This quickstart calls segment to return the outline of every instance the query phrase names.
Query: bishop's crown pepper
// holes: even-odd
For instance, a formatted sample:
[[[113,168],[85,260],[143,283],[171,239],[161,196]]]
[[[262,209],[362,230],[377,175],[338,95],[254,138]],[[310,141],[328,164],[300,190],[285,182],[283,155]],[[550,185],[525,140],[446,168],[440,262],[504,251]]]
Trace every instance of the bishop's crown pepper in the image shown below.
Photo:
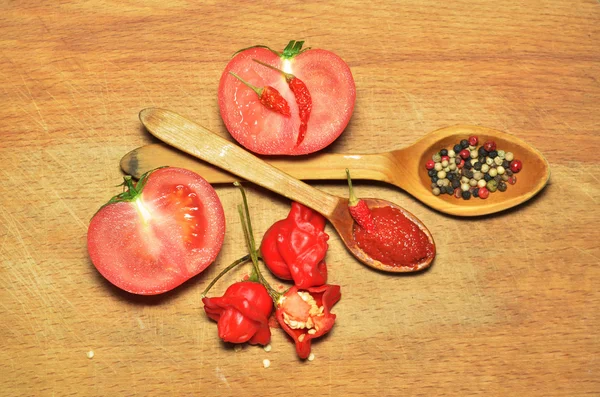
[[[297,287],[303,289],[325,284],[327,280],[327,269],[324,259],[328,246],[327,241],[329,237],[324,231],[325,221],[323,216],[297,202],[293,202],[288,217],[275,223],[268,229],[263,238],[260,249],[262,258],[267,266],[275,276],[287,280],[293,280]]]

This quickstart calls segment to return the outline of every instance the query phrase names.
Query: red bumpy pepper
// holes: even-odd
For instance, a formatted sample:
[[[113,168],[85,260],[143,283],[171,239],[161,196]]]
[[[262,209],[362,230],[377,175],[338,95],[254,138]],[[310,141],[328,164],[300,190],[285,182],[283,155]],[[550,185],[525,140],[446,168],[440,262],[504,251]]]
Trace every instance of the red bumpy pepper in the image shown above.
[[[207,316],[217,322],[219,337],[226,342],[258,344],[265,345],[269,343],[271,335],[268,320],[273,308],[273,301],[266,289],[262,284],[254,282],[238,282],[230,286],[222,297],[208,298],[203,298],[204,308]]]
[[[276,312],[276,318],[284,331],[294,340],[298,356],[303,359],[309,356],[311,349],[311,340],[326,334],[334,326],[336,315],[330,312],[331,308],[341,299],[340,285],[324,285],[322,286],[300,290],[295,286],[289,289],[278,302]]]
[[[294,284],[301,289],[325,284],[327,280],[327,269],[324,258],[328,248],[327,241],[329,237],[324,231],[325,221],[323,216],[297,202],[293,202],[287,218],[276,222],[266,231],[261,244],[261,255],[265,263],[274,275],[284,280],[294,280]]]
[[[308,88],[304,82],[292,74],[283,71],[273,66],[256,59],[252,59],[256,62],[262,65],[277,71],[284,76],[289,87],[295,97],[299,113],[300,125],[296,145],[299,145],[304,140],[307,130],[308,123],[312,109],[312,98],[308,89]]]
[[[279,92],[278,90],[271,86],[267,86],[260,88],[253,85],[247,82],[233,72],[228,72],[254,91],[258,96],[260,101],[264,106],[285,116],[290,116],[291,114],[290,108],[288,103]]]
[[[351,215],[357,224],[364,229],[369,232],[375,231],[375,226],[372,214],[365,201],[356,197],[354,193],[350,176],[349,170],[347,168],[346,171],[349,188],[349,199],[348,208]]]

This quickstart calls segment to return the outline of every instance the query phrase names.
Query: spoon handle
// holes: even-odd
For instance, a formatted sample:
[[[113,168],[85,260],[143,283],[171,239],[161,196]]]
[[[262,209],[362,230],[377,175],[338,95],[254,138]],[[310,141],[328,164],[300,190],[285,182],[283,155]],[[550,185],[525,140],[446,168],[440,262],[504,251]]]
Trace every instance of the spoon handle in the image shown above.
[[[390,166],[390,159],[385,153],[377,154],[363,154],[355,155],[336,153],[319,153],[307,157],[297,158],[269,158],[264,161],[297,179],[304,180],[346,180],[345,168],[351,169],[353,180],[374,180],[391,183],[392,179],[389,175]],[[205,162],[199,161],[170,146],[161,143],[145,145],[137,148],[126,154],[121,160],[120,165],[124,172],[138,179],[144,173],[162,166],[167,165],[189,169],[199,174],[211,184],[230,183],[240,179],[231,174]]]
[[[338,203],[339,198],[320,191],[294,178],[282,171],[270,165],[233,143],[228,141],[205,128],[171,111],[155,108],[149,108],[141,111],[139,115],[141,121],[151,134],[163,141],[185,152],[247,180],[290,199],[301,203],[319,212],[327,218],[331,217]]]

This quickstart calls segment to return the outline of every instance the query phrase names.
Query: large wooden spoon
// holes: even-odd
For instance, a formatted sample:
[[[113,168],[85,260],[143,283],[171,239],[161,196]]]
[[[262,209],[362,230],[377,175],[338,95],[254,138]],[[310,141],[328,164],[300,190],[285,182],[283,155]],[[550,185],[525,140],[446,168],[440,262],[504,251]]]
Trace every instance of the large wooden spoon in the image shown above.
[[[351,169],[353,179],[364,179],[381,181],[396,185],[427,205],[441,212],[458,216],[478,216],[497,212],[513,207],[530,199],[542,189],[549,180],[550,172],[548,163],[541,153],[523,141],[511,135],[488,128],[464,125],[444,128],[428,134],[408,147],[386,153],[353,155],[333,153],[324,153],[298,158],[270,158],[267,162],[297,179],[306,180],[341,180],[345,178],[345,168]],[[492,194],[487,200],[477,199],[467,200],[457,199],[450,195],[433,196],[430,187],[431,183],[423,164],[442,148],[448,148],[471,135],[477,135],[480,141],[495,140],[499,149],[513,152],[516,158],[523,162],[523,170],[517,176],[518,181],[504,192]],[[163,165],[177,166],[194,170],[211,183],[230,183],[236,179],[233,175],[191,157],[182,152],[162,144],[152,144],[135,149],[122,158],[121,167],[126,173],[138,177],[145,172]]]
[[[325,193],[298,180],[270,165],[233,143],[224,139],[201,126],[175,113],[162,109],[150,108],[141,111],[139,116],[141,121],[151,134],[163,141],[191,155],[199,158],[247,180],[304,205],[320,213],[330,221],[351,253],[362,262],[371,267],[388,272],[411,272],[424,269],[430,266],[434,256],[412,266],[390,266],[372,258],[359,248],[353,236],[354,222],[347,208],[348,200]],[[430,242],[434,244],[431,234],[421,221],[407,211],[393,203],[377,199],[365,199],[369,208],[389,206],[397,208],[426,234]]]

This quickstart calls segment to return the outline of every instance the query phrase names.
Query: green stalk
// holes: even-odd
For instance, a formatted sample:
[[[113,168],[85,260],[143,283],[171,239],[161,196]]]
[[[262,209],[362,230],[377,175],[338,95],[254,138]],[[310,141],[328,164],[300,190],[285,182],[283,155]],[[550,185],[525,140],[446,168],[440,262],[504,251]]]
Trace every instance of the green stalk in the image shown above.
[[[237,266],[246,262],[251,258],[249,254],[248,254],[243,257],[238,259],[221,271],[211,282],[201,294],[201,298],[205,297],[209,291],[220,278],[228,272]]]

